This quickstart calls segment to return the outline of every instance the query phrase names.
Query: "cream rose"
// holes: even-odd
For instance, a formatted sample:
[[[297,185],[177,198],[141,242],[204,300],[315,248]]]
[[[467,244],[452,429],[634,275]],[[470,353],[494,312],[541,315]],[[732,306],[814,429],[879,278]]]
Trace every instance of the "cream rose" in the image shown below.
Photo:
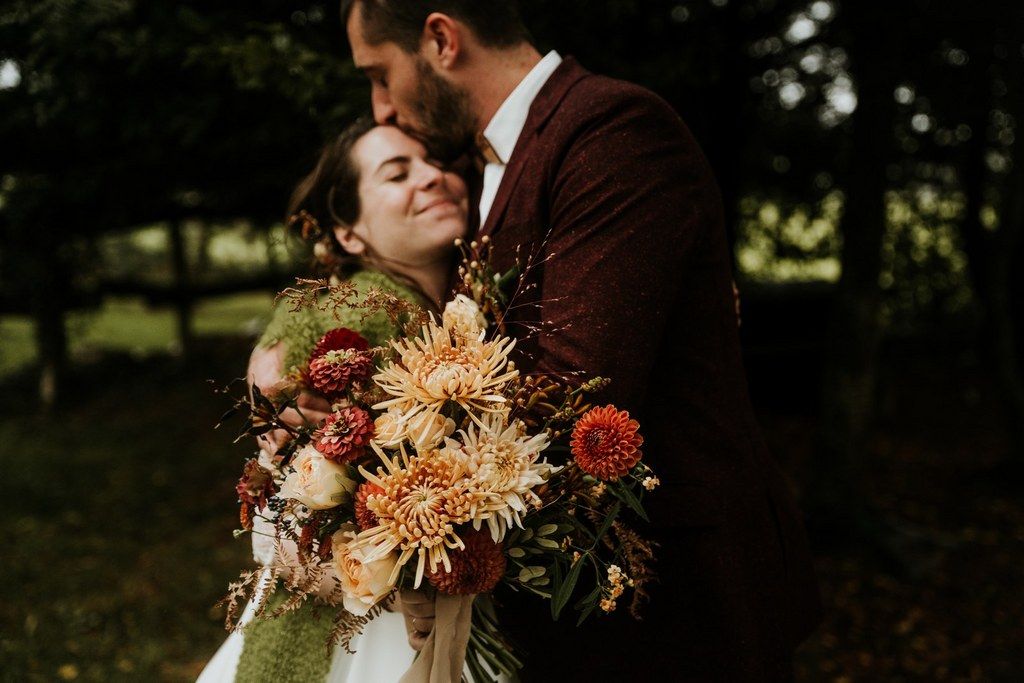
[[[330,461],[312,446],[308,445],[300,450],[295,456],[281,489],[279,495],[284,498],[297,500],[311,509],[317,510],[333,508],[342,503],[353,494],[357,486],[356,481],[350,476],[348,467]]]
[[[391,578],[398,561],[398,553],[394,552],[378,560],[367,562],[363,561],[365,551],[359,548],[355,542],[357,531],[355,525],[345,524],[332,537],[333,563],[343,591],[343,603],[346,610],[353,614],[361,616],[366,614],[371,608],[391,593],[395,586]]]
[[[387,412],[379,416],[374,422],[374,440],[381,446],[385,448],[397,448],[406,436],[406,424],[401,418],[401,410],[393,407]]]
[[[442,324],[445,329],[452,330],[465,337],[477,337],[481,331],[486,328],[487,321],[476,302],[462,294],[460,294],[446,304],[442,318]]]
[[[409,421],[407,429],[407,436],[417,451],[421,452],[436,447],[447,437],[454,433],[456,426],[455,421],[440,414],[422,411]]]

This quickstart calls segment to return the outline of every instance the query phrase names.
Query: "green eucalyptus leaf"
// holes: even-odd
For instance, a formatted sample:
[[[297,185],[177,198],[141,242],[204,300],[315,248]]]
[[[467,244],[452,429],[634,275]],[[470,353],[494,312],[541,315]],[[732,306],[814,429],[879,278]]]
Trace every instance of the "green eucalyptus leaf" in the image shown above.
[[[526,552],[522,548],[516,547],[512,547],[507,550],[507,556],[517,559],[522,558],[526,556]]]
[[[581,556],[571,567],[565,578],[557,588],[551,603],[552,618],[557,620],[562,610],[568,602],[574,590],[584,563],[585,558]]]
[[[550,523],[542,526],[537,530],[537,536],[542,537],[548,536],[557,531],[559,525]]]
[[[616,501],[608,513],[597,533],[595,538],[600,539],[605,535],[618,515],[621,509],[621,502]]]
[[[539,538],[535,540],[539,546],[550,549],[559,549],[561,545],[557,541],[547,538]]]
[[[521,583],[526,583],[536,578],[543,576],[546,572],[545,568],[540,566],[532,565],[523,568],[520,572],[518,577]]]
[[[644,510],[639,500],[631,490],[623,482],[618,482],[612,489],[618,497],[630,507],[639,517],[645,521],[649,521],[648,516]]]

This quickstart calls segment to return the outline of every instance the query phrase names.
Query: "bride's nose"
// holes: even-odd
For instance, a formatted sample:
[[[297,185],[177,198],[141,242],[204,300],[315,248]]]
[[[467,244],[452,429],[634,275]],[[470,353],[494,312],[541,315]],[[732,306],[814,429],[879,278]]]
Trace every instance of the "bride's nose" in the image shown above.
[[[421,161],[421,165],[417,189],[424,190],[432,189],[437,186],[443,181],[444,171],[431,164]]]

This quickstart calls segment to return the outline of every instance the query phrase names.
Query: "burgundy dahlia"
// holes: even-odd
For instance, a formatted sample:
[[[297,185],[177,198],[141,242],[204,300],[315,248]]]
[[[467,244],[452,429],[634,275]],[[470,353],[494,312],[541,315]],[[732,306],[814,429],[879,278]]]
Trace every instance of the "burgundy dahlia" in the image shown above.
[[[329,397],[338,397],[354,385],[358,385],[368,380],[374,370],[373,358],[369,352],[350,349],[328,351],[310,362],[308,378],[313,388]]]
[[[436,572],[428,572],[427,578],[436,589],[447,594],[460,595],[486,593],[492,590],[504,575],[508,563],[501,543],[495,543],[487,531],[470,529],[459,534],[465,545],[465,550],[448,551],[452,571],[446,572],[443,566],[438,566]]]
[[[256,459],[250,459],[245,464],[242,476],[235,487],[241,503],[261,508],[266,506],[268,498],[274,495],[275,491],[272,474],[260,465]]]
[[[357,351],[366,351],[369,347],[368,341],[358,333],[348,328],[340,327],[329,331],[318,341],[310,357],[311,361],[330,351],[353,349]]]
[[[315,446],[327,459],[337,462],[351,462],[361,457],[374,434],[374,423],[369,413],[361,407],[349,406],[337,410],[325,420],[322,426],[314,434]]]

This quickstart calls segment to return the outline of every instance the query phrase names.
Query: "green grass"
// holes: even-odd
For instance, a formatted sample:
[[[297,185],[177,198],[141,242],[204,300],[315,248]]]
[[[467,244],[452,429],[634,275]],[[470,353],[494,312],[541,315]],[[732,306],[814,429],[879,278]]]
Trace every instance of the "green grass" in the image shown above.
[[[227,400],[211,392],[206,378],[228,379],[240,373],[248,346],[241,341],[202,356],[203,364],[190,366],[168,358],[140,361],[121,355],[76,371],[76,392],[58,414],[47,419],[27,413],[10,385],[3,393],[4,415],[0,420],[0,458],[6,492],[0,501],[2,555],[0,575],[0,681],[45,681],[192,680],[224,637],[220,614],[212,608],[236,574],[251,562],[245,541],[231,538],[236,523],[233,486],[247,447],[231,444],[233,432],[212,429]]]
[[[169,309],[149,309],[140,298],[109,298],[98,311],[69,313],[66,321],[72,357],[80,359],[92,357],[104,351],[122,351],[139,357],[166,353],[177,348],[175,315]],[[194,333],[205,336],[253,334],[261,330],[269,318],[273,297],[262,293],[248,293],[206,300],[196,307],[193,319]],[[36,360],[31,322],[26,317],[6,316],[0,319],[0,377],[10,375]]]

